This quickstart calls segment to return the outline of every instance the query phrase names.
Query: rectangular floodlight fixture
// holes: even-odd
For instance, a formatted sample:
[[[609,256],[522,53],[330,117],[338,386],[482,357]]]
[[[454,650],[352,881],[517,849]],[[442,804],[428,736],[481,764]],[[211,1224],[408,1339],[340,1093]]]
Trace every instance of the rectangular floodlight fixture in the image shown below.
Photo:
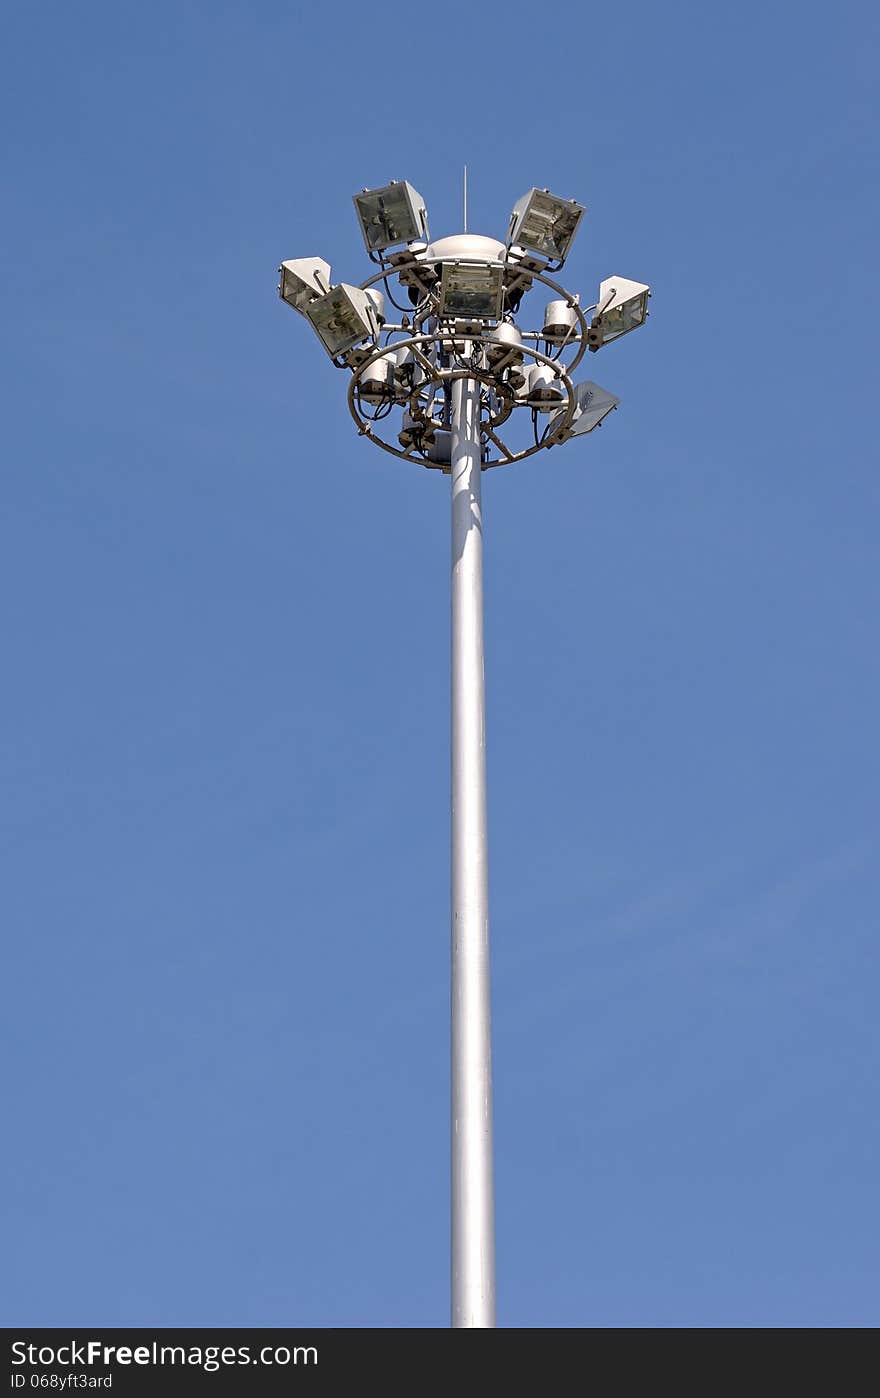
[[[618,277],[611,277],[601,281],[596,311],[593,316],[588,337],[589,349],[593,351],[644,324],[648,314],[647,303],[650,292],[648,285]]]
[[[573,420],[565,435],[565,439],[588,433],[600,424],[607,415],[619,405],[619,399],[593,382],[586,382],[574,386],[576,404]],[[552,435],[564,421],[565,410],[553,415],[548,428],[548,435]]]
[[[357,214],[368,252],[381,251],[396,244],[428,240],[427,215],[423,197],[407,182],[394,182],[380,189],[366,190],[353,196]]]
[[[279,269],[281,277],[279,292],[282,299],[302,314],[309,302],[327,293],[331,286],[331,269],[329,264],[320,257],[284,261]]]
[[[503,288],[503,267],[501,263],[471,262],[456,261],[442,264],[439,308],[438,313],[441,318],[453,318],[487,320],[496,320],[500,317]]]
[[[516,203],[512,212],[508,243],[520,245],[526,249],[556,260],[561,264],[565,260],[585,209],[574,200],[564,200],[544,190],[533,188]]]
[[[328,353],[334,358],[363,340],[376,338],[378,331],[374,307],[366,292],[360,288],[346,284],[340,284],[331,289],[327,294],[309,302],[305,308],[305,314],[312,324]]]

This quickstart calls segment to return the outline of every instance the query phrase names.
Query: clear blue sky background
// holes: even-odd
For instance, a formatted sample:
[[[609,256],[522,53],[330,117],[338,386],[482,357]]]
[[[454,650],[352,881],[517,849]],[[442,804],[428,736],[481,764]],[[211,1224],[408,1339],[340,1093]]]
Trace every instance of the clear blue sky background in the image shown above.
[[[502,237],[512,200],[537,183],[589,206],[566,276],[586,297],[612,272],[653,283],[649,327],[590,360],[589,371],[624,402],[600,434],[485,479],[491,851],[500,1323],[511,1326],[877,1323],[878,793],[877,150],[875,5],[656,4],[354,8],[267,3],[15,4],[4,10],[3,318],[2,773],[5,1118],[2,1319],[6,1324],[446,1325],[448,1314],[448,480],[379,454],[351,430],[341,376],[274,291],[281,258],[321,253],[352,282],[369,270],[349,200],[358,188],[407,177],[427,196],[434,235],[458,230],[462,162],[471,166],[471,229]]]

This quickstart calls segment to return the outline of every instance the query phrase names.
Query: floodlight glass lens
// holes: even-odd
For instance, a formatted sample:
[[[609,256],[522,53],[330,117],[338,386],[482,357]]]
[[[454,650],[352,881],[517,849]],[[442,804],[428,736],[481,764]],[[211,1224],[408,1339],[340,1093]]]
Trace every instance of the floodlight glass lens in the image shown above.
[[[369,334],[369,327],[340,287],[332,291],[326,296],[308,304],[306,312],[329,353],[333,355],[340,353]]]
[[[358,195],[355,199],[368,248],[372,251],[379,251],[396,244],[411,241],[419,237],[422,231],[413,214],[405,183]]]
[[[446,265],[443,269],[440,312],[442,316],[482,319],[497,319],[499,313],[503,270],[500,266],[484,265]]]
[[[607,342],[636,328],[644,322],[647,305],[647,293],[610,309],[602,314],[601,321],[603,340]]]
[[[302,311],[317,294],[314,290],[310,287],[299,277],[290,273],[286,269],[282,269],[282,298],[296,310]]]
[[[310,301],[324,295],[330,288],[331,266],[319,257],[285,260],[280,267],[281,280],[280,291],[283,299],[295,310],[303,312]]]
[[[553,196],[537,190],[532,196],[521,227],[517,234],[518,241],[530,249],[541,252],[549,257],[561,258],[565,256],[578,224],[580,211],[578,207],[567,204]]]

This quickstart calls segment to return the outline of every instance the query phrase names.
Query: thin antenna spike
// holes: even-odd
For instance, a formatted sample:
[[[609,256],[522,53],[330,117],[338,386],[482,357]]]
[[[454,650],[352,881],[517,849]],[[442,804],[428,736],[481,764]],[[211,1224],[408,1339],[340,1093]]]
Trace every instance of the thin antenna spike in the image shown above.
[[[468,187],[467,178],[467,165],[464,166],[463,185],[463,231],[467,234],[467,221],[468,223],[467,206]]]

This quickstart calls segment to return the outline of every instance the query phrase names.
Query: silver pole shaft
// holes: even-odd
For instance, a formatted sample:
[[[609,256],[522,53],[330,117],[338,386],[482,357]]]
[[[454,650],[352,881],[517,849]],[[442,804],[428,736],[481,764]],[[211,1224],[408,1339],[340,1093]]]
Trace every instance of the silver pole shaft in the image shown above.
[[[481,467],[479,384],[473,380],[459,378],[452,385],[451,757],[452,761],[451,878],[451,1186],[452,1326],[457,1327],[492,1327],[495,1323],[494,1215],[488,901],[488,875],[482,560]]]

